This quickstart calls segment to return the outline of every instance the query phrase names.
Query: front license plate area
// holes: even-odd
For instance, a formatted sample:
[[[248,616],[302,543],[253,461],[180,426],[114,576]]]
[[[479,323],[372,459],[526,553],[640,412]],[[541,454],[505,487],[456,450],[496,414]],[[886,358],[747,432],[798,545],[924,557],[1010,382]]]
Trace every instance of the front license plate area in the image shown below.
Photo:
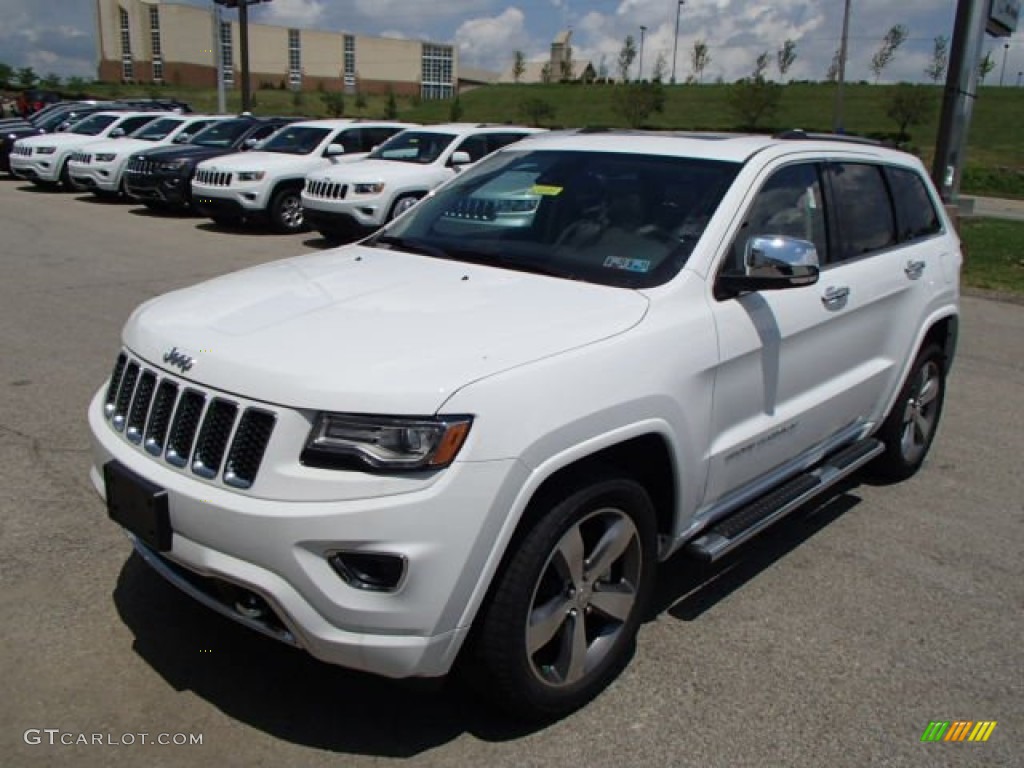
[[[159,552],[170,551],[172,544],[172,531],[170,523],[167,491],[136,474],[116,461],[109,461],[104,467],[107,507],[109,517],[135,535],[154,550]]]

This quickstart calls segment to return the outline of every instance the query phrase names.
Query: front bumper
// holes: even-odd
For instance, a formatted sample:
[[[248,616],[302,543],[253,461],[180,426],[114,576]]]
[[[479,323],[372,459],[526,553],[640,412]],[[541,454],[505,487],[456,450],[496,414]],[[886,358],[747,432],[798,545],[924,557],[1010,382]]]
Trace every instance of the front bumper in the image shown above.
[[[387,494],[334,501],[283,501],[267,498],[275,489],[263,487],[264,499],[202,480],[150,456],[115,432],[103,414],[104,390],[99,391],[88,409],[96,460],[90,474],[96,490],[105,497],[102,465],[114,459],[166,491],[173,533],[171,550],[158,554],[136,542],[140,554],[181,588],[183,579],[194,587],[189,593],[233,619],[254,625],[228,604],[215,605],[195,593],[217,594],[217,584],[228,584],[259,596],[271,609],[272,620],[254,628],[298,646],[326,662],[391,677],[440,676],[449,670],[469,628],[461,624],[516,491],[526,479],[526,469],[516,460],[456,463],[437,475]],[[407,559],[406,574],[395,592],[375,592],[359,589],[344,581],[328,564],[327,555],[340,550],[397,554]],[[301,467],[296,460],[289,473],[325,481],[325,472],[344,490],[347,473]],[[297,457],[303,437],[282,429],[272,439],[292,443]]]
[[[11,173],[15,176],[33,181],[54,182],[59,180],[60,163],[57,155],[36,155],[28,156],[12,154],[10,158]]]
[[[268,191],[258,183],[254,183],[250,186],[237,188],[199,184],[194,181],[190,184],[193,203],[197,210],[206,215],[252,216],[262,214],[266,211]]]
[[[152,173],[148,174],[142,174],[125,171],[125,188],[128,195],[133,198],[145,201],[154,201],[179,206],[186,206],[189,202],[189,178],[185,176]]]
[[[121,179],[120,169],[115,164],[101,164],[93,163],[85,164],[73,161],[69,165],[69,172],[72,182],[75,186],[86,190],[113,193],[118,191]]]
[[[380,228],[385,223],[388,207],[388,201],[379,196],[373,197],[363,196],[340,200],[328,200],[310,196],[303,192],[302,199],[304,214],[310,223],[319,220],[326,222],[344,222],[343,226],[369,232]]]

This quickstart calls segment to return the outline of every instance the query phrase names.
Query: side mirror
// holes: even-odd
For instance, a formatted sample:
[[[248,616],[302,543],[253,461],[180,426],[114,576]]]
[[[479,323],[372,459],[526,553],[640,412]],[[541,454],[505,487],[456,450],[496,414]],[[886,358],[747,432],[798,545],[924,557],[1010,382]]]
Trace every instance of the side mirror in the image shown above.
[[[331,143],[326,149],[324,153],[324,157],[333,157],[340,156],[345,154],[345,149],[343,145],[336,143]]]
[[[71,126],[71,121],[65,121],[60,124],[57,128],[57,132],[64,132],[68,130]]]
[[[244,140],[241,146],[241,151],[247,151],[252,149],[256,147],[259,142],[254,138],[250,138],[245,140]]]
[[[109,135],[109,138],[119,138],[125,136],[125,132],[123,128],[118,127],[118,128],[113,129]]]
[[[727,299],[748,292],[802,287],[815,284],[819,276],[819,260],[815,245],[809,241],[780,235],[755,235],[747,240],[744,250],[743,272],[723,272],[717,279],[715,290],[716,298]]]
[[[183,132],[179,134],[173,139],[173,143],[178,144],[183,144],[188,142],[192,138],[191,134]]]
[[[468,152],[463,151],[455,151],[450,158],[449,165],[456,166],[466,165],[472,163],[472,160]]]

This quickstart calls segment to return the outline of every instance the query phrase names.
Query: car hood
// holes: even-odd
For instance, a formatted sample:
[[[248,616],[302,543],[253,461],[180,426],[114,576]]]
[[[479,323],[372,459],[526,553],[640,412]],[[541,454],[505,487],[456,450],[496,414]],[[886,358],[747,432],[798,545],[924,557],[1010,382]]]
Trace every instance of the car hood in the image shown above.
[[[173,348],[194,358],[186,377],[198,383],[266,402],[309,409],[398,414],[432,414],[458,389],[474,381],[621,333],[638,323],[647,311],[647,298],[633,291],[354,245],[348,247],[259,266],[153,299],[137,309],[125,326],[124,343],[151,364],[167,367],[162,358]]]
[[[175,144],[168,146],[160,146],[139,151],[134,154],[150,160],[159,161],[188,160],[196,162],[235,153],[233,149],[218,148],[184,144]]]
[[[118,138],[95,141],[88,144],[88,150],[92,153],[102,153],[107,152],[122,155],[138,151],[145,148],[152,148],[156,142],[127,138]]]
[[[100,136],[90,136],[64,132],[59,133],[53,133],[27,137],[20,140],[24,146],[36,147],[41,146],[53,146],[60,147],[81,146],[87,144],[105,142],[107,138]]]
[[[321,166],[329,164],[329,160],[316,153],[305,155],[292,155],[281,153],[253,150],[246,152],[237,152],[204,162],[203,169],[226,172],[261,170],[274,172],[297,173],[303,174]]]
[[[430,164],[426,165],[396,161],[371,159],[365,159],[357,164],[332,167],[314,172],[317,180],[342,181],[349,183],[370,183],[379,182],[402,183],[409,181],[437,184],[453,175],[450,170],[441,165]]]

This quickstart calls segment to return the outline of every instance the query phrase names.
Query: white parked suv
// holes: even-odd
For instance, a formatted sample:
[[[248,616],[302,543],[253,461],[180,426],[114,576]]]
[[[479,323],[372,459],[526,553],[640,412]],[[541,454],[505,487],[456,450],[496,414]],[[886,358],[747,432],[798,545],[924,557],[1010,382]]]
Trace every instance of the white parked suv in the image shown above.
[[[14,145],[10,159],[12,175],[27,179],[38,185],[54,185],[59,183],[67,190],[73,189],[69,165],[72,154],[81,147],[103,139],[124,136],[159,118],[171,116],[167,113],[110,111],[95,113],[84,118],[63,132],[30,137],[17,140]]]
[[[219,157],[200,163],[191,183],[194,208],[221,224],[235,224],[246,218],[267,218],[275,230],[283,232],[300,231],[304,226],[300,195],[305,176],[313,170],[360,159],[376,146],[411,125],[407,123],[362,121],[347,119],[295,122],[282,128],[256,149]]]
[[[373,151],[365,161],[355,166],[340,166],[318,169],[307,176],[301,196],[307,222],[329,239],[345,238],[373,231],[402,213],[433,189],[494,151],[542,130],[524,127],[453,123],[412,129],[399,134]]]
[[[920,161],[896,150],[794,132],[779,137],[582,133],[532,137],[493,154],[360,244],[262,265],[150,300],[129,317],[112,375],[88,406],[96,456],[91,479],[140,555],[167,579],[224,615],[330,662],[393,677],[445,675],[458,658],[496,701],[525,717],[558,717],[597,695],[626,665],[651,592],[657,565],[676,552],[713,561],[862,467],[890,481],[918,471],[936,434],[958,333],[960,242]]]
[[[68,172],[74,185],[100,195],[124,195],[124,173],[130,156],[134,153],[159,146],[186,142],[189,138],[210,125],[228,117],[190,114],[161,116],[126,136],[86,144],[71,154]]]

